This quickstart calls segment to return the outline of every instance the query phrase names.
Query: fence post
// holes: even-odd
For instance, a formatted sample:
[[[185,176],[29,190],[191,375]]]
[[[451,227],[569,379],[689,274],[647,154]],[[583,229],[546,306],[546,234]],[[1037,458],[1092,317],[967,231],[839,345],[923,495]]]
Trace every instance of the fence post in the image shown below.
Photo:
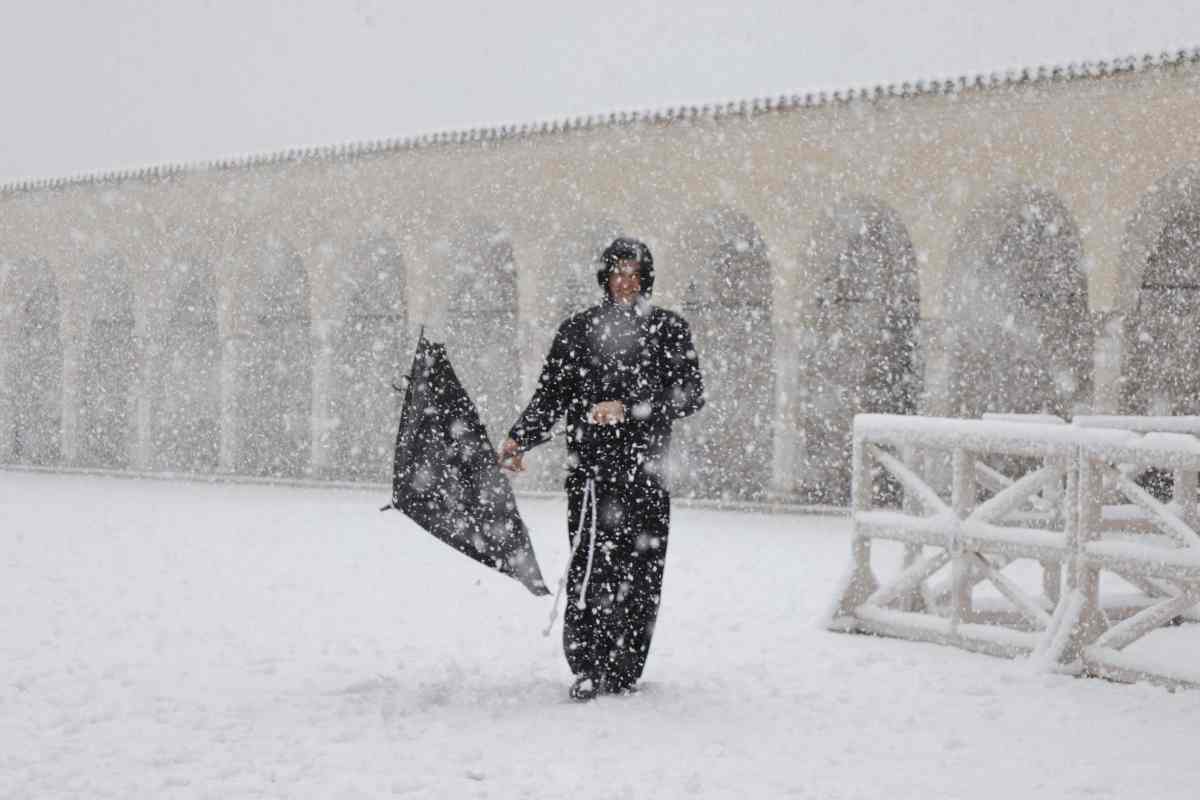
[[[1197,471],[1180,469],[1174,472],[1174,481],[1173,498],[1180,510],[1180,515],[1187,524],[1194,528],[1200,521],[1197,516]]]
[[[1108,628],[1108,623],[1099,605],[1099,569],[1089,562],[1085,550],[1088,543],[1099,538],[1101,530],[1103,503],[1103,473],[1084,447],[1075,447],[1075,467],[1069,471],[1068,491],[1074,488],[1074,502],[1067,505],[1073,518],[1067,529],[1069,557],[1067,585],[1069,593],[1078,596],[1079,605],[1076,617],[1066,621],[1071,627],[1067,644],[1059,658],[1061,664],[1075,663],[1081,656],[1084,648],[1096,640]]]
[[[1063,564],[1057,561],[1041,561],[1043,594],[1051,604],[1057,606],[1062,596]],[[1064,504],[1064,487],[1057,483],[1053,488],[1045,491],[1043,495],[1052,505],[1054,510],[1050,525],[1061,524],[1066,527],[1069,509],[1075,506],[1075,497],[1067,491],[1067,502]],[[1046,463],[1062,470],[1067,475],[1069,484],[1072,467],[1070,459],[1056,458]]]
[[[862,436],[855,431],[852,442],[851,471],[851,499],[852,553],[853,563],[850,571],[843,580],[836,605],[826,627],[845,629],[853,629],[853,619],[857,608],[862,605],[880,585],[871,568],[870,559],[871,548],[869,537],[859,535],[857,528],[857,517],[860,512],[869,510],[872,490],[870,468]],[[838,620],[851,620],[850,624]]]
[[[912,612],[923,612],[927,610],[925,599],[918,584],[914,589],[897,599],[895,606],[901,610]],[[924,450],[913,446],[903,448],[902,459],[923,475],[927,475],[926,462],[927,455]],[[902,570],[907,570],[921,557],[924,547],[918,544],[905,544],[902,565]],[[908,491],[902,489],[902,511],[907,514],[917,514],[918,504]]]
[[[976,499],[976,487],[971,453],[963,448],[955,448],[953,452],[952,471],[952,505],[955,518],[953,534],[947,548],[952,558],[951,613],[950,622],[953,630],[971,613],[970,563],[961,543],[961,528],[965,519],[969,516]]]

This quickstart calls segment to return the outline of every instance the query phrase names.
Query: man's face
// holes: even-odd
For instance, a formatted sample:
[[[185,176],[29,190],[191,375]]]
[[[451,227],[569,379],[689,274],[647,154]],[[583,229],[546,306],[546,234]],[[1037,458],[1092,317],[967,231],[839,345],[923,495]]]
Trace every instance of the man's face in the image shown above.
[[[640,293],[641,286],[640,279],[640,266],[636,260],[623,260],[618,262],[609,274],[608,287],[610,295],[616,303],[628,305],[635,302]]]

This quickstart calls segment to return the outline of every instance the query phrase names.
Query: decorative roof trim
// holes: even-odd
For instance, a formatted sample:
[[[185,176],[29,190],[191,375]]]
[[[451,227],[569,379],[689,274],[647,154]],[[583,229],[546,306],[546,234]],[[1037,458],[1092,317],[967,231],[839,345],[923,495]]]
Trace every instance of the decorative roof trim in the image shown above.
[[[501,141],[562,132],[631,125],[754,115],[860,101],[952,94],[966,90],[1101,77],[1200,61],[1200,46],[1105,60],[1019,68],[947,78],[939,78],[846,88],[832,91],[812,91],[721,102],[675,106],[654,110],[624,110],[537,122],[435,132],[406,137],[298,148],[197,162],[181,162],[121,170],[93,172],[64,177],[16,181],[0,185],[0,195],[89,184],[107,184],[133,180],[155,180],[179,175],[312,160],[329,160],[437,146]]]

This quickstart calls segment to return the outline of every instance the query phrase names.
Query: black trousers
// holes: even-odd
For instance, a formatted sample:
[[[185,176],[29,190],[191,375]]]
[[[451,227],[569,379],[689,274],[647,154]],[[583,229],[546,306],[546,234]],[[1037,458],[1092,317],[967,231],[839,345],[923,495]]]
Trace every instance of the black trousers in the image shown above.
[[[601,679],[610,690],[632,687],[640,677],[647,659],[660,603],[669,529],[670,495],[655,479],[645,476],[617,482],[594,478],[594,503],[585,474],[574,474],[567,480],[569,533],[581,537],[569,569],[563,635],[564,652],[573,674]],[[595,537],[592,533],[593,508],[595,512]]]

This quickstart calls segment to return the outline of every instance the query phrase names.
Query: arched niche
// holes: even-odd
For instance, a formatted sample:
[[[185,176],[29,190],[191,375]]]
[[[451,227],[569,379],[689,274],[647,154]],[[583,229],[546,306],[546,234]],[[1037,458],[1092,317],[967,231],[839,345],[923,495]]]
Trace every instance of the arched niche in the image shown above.
[[[603,299],[603,291],[597,282],[596,274],[601,265],[601,256],[606,247],[624,232],[622,227],[611,219],[600,218],[588,220],[553,238],[549,250],[551,277],[546,283],[547,288],[542,307],[550,311],[553,317],[549,334],[553,335],[553,327],[574,314],[596,305]]]
[[[508,232],[496,224],[479,220],[467,220],[458,228],[450,243],[447,279],[452,287],[446,315],[446,348],[457,375],[476,405],[493,445],[498,445],[521,410],[518,331],[517,277],[512,242]]]
[[[220,432],[220,391],[222,348],[219,330],[217,290],[212,270],[207,262],[199,259],[182,259],[168,266],[178,273],[179,290],[168,311],[165,328],[159,334],[158,366],[155,371],[157,386],[151,435],[155,462],[162,469],[187,472],[207,472],[217,469]]]
[[[775,339],[773,327],[773,270],[763,237],[756,224],[741,212],[723,206],[706,210],[681,229],[679,270],[689,278],[682,310],[691,327],[705,381],[707,405],[694,425],[685,420],[675,468],[675,484],[685,491],[708,498],[763,499],[770,485],[774,451],[774,428],[776,401]]]
[[[946,275],[944,305],[946,322],[949,402],[956,416],[976,417],[986,412],[1045,413],[1068,416],[1089,404],[1092,391],[1093,335],[1088,309],[1087,280],[1082,267],[1082,246],[1077,224],[1061,199],[1049,192],[1026,185],[1007,188],[971,210],[953,243]]]
[[[310,464],[312,372],[311,320],[308,277],[302,258],[290,244],[271,235],[253,251],[256,282],[252,288],[245,323],[248,332],[242,344],[237,403],[239,423],[238,470],[255,475],[296,477],[306,475]]]
[[[14,463],[46,466],[58,463],[61,457],[62,383],[63,352],[59,293],[53,273],[45,259],[22,259],[12,263],[4,302],[15,316],[11,321],[11,348],[3,381],[9,389],[12,406],[11,452]]]
[[[918,354],[919,292],[915,252],[906,226],[895,211],[872,197],[859,197],[820,214],[814,224],[807,256],[819,276],[813,318],[804,322],[812,334],[801,355],[797,423],[804,435],[797,482],[800,494],[807,502],[843,504],[849,499],[851,430],[855,413],[914,413],[922,384]]]
[[[345,316],[338,329],[334,345],[333,450],[331,469],[335,476],[351,480],[385,481],[390,477],[401,397],[393,387],[407,368],[412,355],[404,344],[407,320],[405,264],[397,242],[388,236],[372,237],[353,250],[343,278],[347,302]]]
[[[131,448],[136,422],[135,388],[139,377],[142,356],[135,335],[135,294],[125,261],[115,256],[102,256],[88,262],[84,269],[88,324],[79,376],[79,438],[78,461],[84,466],[118,469],[128,468],[131,460]]]
[[[1200,338],[1195,334],[1200,326],[1200,175],[1195,168],[1185,168],[1165,178],[1139,206],[1137,224],[1132,229],[1141,235],[1140,259],[1124,265],[1134,279],[1135,290],[1125,316],[1121,387],[1122,413],[1161,415],[1200,415]]]

